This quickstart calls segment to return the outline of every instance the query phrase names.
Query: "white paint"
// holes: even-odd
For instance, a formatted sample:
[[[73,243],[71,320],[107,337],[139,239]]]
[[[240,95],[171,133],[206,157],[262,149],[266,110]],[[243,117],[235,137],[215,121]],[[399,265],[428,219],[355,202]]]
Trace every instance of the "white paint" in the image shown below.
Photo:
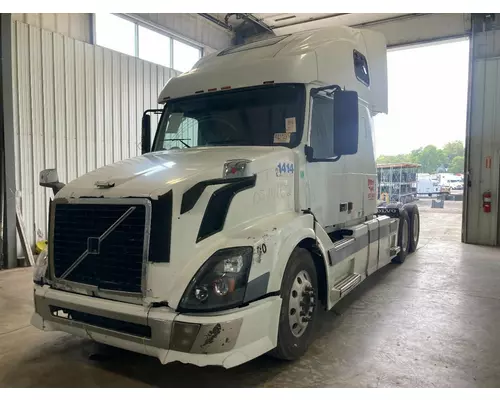
[[[372,112],[387,113],[388,104],[387,95],[387,76],[386,45],[383,35],[367,30],[359,30],[341,27],[328,28],[293,34],[271,45],[221,55],[215,53],[201,59],[191,70],[169,81],[159,96],[159,101],[192,95],[199,91],[229,86],[233,89],[261,85],[265,82],[273,81],[279,83],[289,82],[310,84],[319,83],[340,84],[348,90],[356,90],[361,98],[369,104]],[[353,52],[354,48],[364,54],[367,59],[370,71],[370,87],[367,87],[356,78],[353,66]]]
[[[369,198],[369,179],[376,179],[372,131],[366,121],[370,121],[372,112],[384,111],[386,107],[386,80],[385,61],[373,62],[372,87],[368,89],[354,77],[352,53],[355,47],[364,51],[369,59],[385,58],[385,49],[379,36],[364,32],[336,28],[329,30],[290,37],[280,45],[233,54],[219,59],[209,56],[192,71],[168,82],[160,98],[191,95],[197,84],[214,85],[226,80],[236,87],[259,85],[270,77],[286,83],[289,79],[307,84],[307,100],[304,109],[304,130],[301,143],[297,148],[242,146],[201,147],[156,152],[107,165],[73,180],[57,194],[56,198],[71,198],[84,196],[113,198],[134,197],[156,198],[171,190],[173,198],[171,248],[169,263],[149,263],[146,267],[146,294],[140,306],[38,287],[36,296],[65,300],[68,304],[86,305],[97,310],[100,315],[124,314],[147,321],[147,311],[152,302],[166,302],[169,307],[151,311],[167,328],[175,321],[204,324],[215,324],[242,318],[242,325],[233,350],[209,355],[190,354],[153,348],[147,343],[141,348],[130,341],[96,333],[89,327],[85,330],[51,323],[44,326],[36,316],[33,320],[35,325],[82,335],[88,334],[93,340],[156,356],[164,363],[179,361],[201,365],[221,365],[227,368],[241,364],[270,350],[276,345],[281,301],[278,296],[287,264],[294,249],[304,240],[316,241],[326,266],[326,286],[328,293],[338,292],[338,296],[328,296],[327,308],[331,308],[341,297],[338,282],[355,275],[358,284],[370,273],[390,262],[390,247],[394,242],[397,230],[371,245],[367,244],[368,231],[378,233],[379,227],[398,222],[387,217],[375,217],[375,200]],[[245,307],[199,315],[183,315],[176,312],[186,288],[204,262],[219,249],[246,246],[254,248],[253,262],[249,275],[249,281],[269,275],[266,293],[275,295],[254,302]],[[306,163],[303,147],[309,143],[310,89],[319,86],[320,82],[358,90],[360,97],[359,154],[343,157],[338,162]],[[210,197],[222,184],[206,187],[190,212],[180,213],[183,193],[198,182],[222,177],[225,163],[235,159],[247,160],[245,174],[256,176],[255,187],[236,193],[230,204],[222,231],[197,242],[198,231]],[[354,231],[348,242],[352,250],[342,258],[339,254],[331,266],[328,251],[343,251],[325,232],[329,225],[347,226]],[[352,212],[339,212],[339,202],[353,202]],[[98,187],[95,182],[111,182],[115,185],[109,188]],[[305,171],[305,179],[299,179],[299,171]],[[312,210],[318,221],[309,213],[305,213],[306,208]]]
[[[360,103],[359,112],[359,142],[357,154],[345,157],[341,157],[339,161],[326,163],[305,163],[308,178],[307,187],[309,201],[301,205],[302,209],[310,207],[322,226],[329,226],[347,223],[360,217],[373,215],[376,211],[376,198],[369,197],[370,189],[368,179],[376,180],[376,167],[373,144],[373,138],[371,132],[367,132],[367,126],[363,121],[371,118],[366,104]],[[353,202],[353,213],[340,212],[339,204]]]

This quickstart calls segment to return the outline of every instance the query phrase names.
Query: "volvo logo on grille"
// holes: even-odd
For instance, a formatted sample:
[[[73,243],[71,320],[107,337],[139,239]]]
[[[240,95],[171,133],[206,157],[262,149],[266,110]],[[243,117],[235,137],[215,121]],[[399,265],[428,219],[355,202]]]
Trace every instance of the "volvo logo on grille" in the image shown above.
[[[100,254],[100,238],[98,237],[89,237],[87,240],[87,248],[88,254],[92,254],[96,255]]]

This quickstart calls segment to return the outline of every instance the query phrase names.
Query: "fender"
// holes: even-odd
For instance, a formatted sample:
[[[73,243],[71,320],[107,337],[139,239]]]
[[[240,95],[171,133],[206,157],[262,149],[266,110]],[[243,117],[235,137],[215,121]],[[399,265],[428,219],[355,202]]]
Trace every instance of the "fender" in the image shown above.
[[[313,228],[314,221],[312,215],[303,215],[297,218],[296,218],[289,224],[282,227],[280,244],[277,249],[277,252],[268,287],[268,292],[276,292],[280,290],[285,269],[292,253],[299,243],[305,239],[311,239],[316,241],[316,235]],[[326,264],[325,254],[323,252],[322,246],[319,246],[321,251]]]
[[[254,226],[253,228],[259,229],[258,234],[263,238],[256,242],[256,248],[258,249],[260,243],[267,243],[267,249],[273,253],[272,263],[266,262],[259,266],[260,260],[256,263],[254,257],[254,263],[249,277],[253,278],[270,274],[266,293],[278,293],[280,290],[286,266],[295,248],[305,239],[309,239],[316,244],[321,255],[324,266],[323,275],[323,280],[320,275],[318,284],[324,286],[319,290],[324,292],[326,301],[325,306],[329,309],[331,306],[328,294],[329,292],[329,285],[328,285],[330,260],[327,253],[327,249],[331,247],[332,242],[326,232],[318,225],[314,228],[314,222],[312,214],[300,214],[293,212],[294,213],[281,214],[270,220],[269,218],[262,222],[262,226]],[[271,241],[268,237],[272,237]]]
[[[313,216],[309,214],[300,214],[296,212],[289,213],[279,214],[272,218],[266,217],[247,228],[231,235],[232,240],[246,239],[253,241],[254,251],[254,259],[249,278],[249,282],[265,275],[269,275],[266,293],[272,293],[279,292],[286,266],[294,249],[305,239],[310,239],[318,244],[326,268],[324,272],[328,278],[328,257],[325,250],[325,238],[329,241],[328,235],[317,224],[315,233]],[[261,250],[265,244],[265,255],[262,255]]]

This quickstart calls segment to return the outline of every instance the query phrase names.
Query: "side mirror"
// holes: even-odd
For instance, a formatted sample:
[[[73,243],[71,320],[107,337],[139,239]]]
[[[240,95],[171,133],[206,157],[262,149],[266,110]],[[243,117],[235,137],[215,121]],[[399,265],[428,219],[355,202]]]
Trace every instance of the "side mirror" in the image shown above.
[[[59,190],[60,191],[66,184],[59,182],[58,174],[56,169],[45,169],[40,172],[39,177],[39,185],[43,187],[51,188],[55,196]]]
[[[148,113],[148,111],[147,111],[143,114],[142,121],[141,144],[141,150],[142,154],[149,153],[151,150],[151,117]]]
[[[358,116],[358,94],[354,91],[339,91],[334,93],[333,102],[334,113],[333,124],[333,138],[334,144],[333,146],[334,154],[338,156],[356,154],[358,150],[359,121]]]

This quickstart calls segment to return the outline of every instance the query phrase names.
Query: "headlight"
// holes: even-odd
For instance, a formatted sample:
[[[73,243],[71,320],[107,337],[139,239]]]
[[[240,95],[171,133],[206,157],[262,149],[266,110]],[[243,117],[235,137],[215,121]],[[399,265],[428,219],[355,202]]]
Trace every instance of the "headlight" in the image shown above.
[[[251,264],[253,251],[253,247],[239,247],[220,250],[215,253],[204,263],[190,283],[184,293],[179,306],[179,311],[211,311],[231,308],[241,304],[243,302]]]
[[[45,247],[45,248],[38,256],[35,263],[33,273],[33,279],[34,283],[39,284],[43,284],[43,278],[45,275],[47,270],[48,262],[48,246]]]

